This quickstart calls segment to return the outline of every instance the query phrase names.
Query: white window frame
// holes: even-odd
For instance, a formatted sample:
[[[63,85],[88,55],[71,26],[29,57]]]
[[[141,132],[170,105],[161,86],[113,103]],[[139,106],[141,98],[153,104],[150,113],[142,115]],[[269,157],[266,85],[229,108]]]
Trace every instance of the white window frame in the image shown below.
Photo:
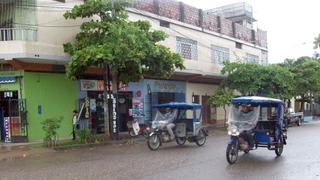
[[[211,45],[211,59],[212,63],[223,66],[223,63],[228,60],[230,60],[230,49],[228,48],[223,47],[214,45]]]

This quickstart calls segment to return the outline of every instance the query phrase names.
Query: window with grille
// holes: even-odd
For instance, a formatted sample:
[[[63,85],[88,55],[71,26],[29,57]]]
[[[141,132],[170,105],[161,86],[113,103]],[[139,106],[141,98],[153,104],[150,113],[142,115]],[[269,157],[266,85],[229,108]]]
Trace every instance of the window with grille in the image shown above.
[[[259,63],[259,56],[258,56],[251,54],[247,54],[246,58],[246,62],[248,63],[252,63],[257,64]]]
[[[197,41],[193,41],[195,40],[179,37],[177,37],[177,51],[184,59],[188,59],[197,60],[198,57],[197,52]]]
[[[229,50],[230,49],[222,47],[213,45],[211,47],[211,57],[212,63],[220,65],[223,65],[223,62],[228,61],[230,57]]]

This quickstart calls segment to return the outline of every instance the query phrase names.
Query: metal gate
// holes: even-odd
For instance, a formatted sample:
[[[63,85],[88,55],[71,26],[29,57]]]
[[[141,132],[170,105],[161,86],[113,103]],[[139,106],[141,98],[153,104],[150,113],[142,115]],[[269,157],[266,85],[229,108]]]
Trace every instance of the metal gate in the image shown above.
[[[27,118],[26,103],[25,99],[5,99],[0,101],[1,115],[0,119],[0,123],[2,123],[1,130],[2,139],[6,142],[27,142],[27,138],[28,134],[27,127],[28,123],[27,122]]]

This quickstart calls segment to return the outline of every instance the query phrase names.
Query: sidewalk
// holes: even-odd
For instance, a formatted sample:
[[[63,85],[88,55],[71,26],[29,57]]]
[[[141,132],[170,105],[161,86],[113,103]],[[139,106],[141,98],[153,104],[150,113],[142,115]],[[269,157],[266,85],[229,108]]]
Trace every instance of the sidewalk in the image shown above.
[[[142,136],[131,138],[127,136],[122,136],[122,139],[117,141],[107,140],[104,142],[100,144],[76,144],[69,146],[63,146],[55,148],[47,148],[43,147],[42,143],[15,143],[17,144],[11,143],[0,143],[0,163],[3,161],[8,161],[12,160],[21,159],[33,156],[41,156],[46,155],[51,153],[60,152],[66,150],[73,150],[86,147],[101,146],[119,145],[128,144],[126,145],[135,144],[144,144],[146,139]],[[209,132],[209,136],[222,135],[226,134],[226,133],[223,127],[217,127],[209,126],[205,128],[207,128]]]
[[[0,143],[0,162],[5,161],[13,160],[18,159],[22,159],[28,157],[32,155],[40,155],[52,152],[54,152],[54,150],[53,149],[45,148],[42,147],[42,144],[29,143],[25,143],[9,144]]]

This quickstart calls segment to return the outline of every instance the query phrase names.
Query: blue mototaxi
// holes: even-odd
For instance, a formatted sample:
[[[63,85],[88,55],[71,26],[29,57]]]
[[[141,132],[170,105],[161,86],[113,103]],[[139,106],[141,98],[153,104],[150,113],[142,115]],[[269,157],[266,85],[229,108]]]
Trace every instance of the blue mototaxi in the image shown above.
[[[164,143],[170,142],[175,140],[178,145],[184,145],[186,141],[193,142],[199,146],[203,146],[206,141],[207,131],[202,125],[201,105],[192,103],[178,102],[169,102],[171,103],[158,104],[152,106],[153,112],[153,119],[149,135],[147,139],[147,143],[148,147],[152,150],[156,150]],[[174,139],[170,139],[170,135],[166,127],[169,121],[176,125],[173,129]],[[168,115],[167,109],[170,109],[170,114]]]
[[[230,136],[226,152],[226,157],[229,164],[232,164],[236,162],[238,158],[238,152],[241,151],[247,153],[251,150],[256,149],[259,147],[264,147],[270,150],[274,150],[277,156],[281,156],[287,137],[283,128],[284,110],[284,103],[282,100],[264,97],[254,96],[246,96],[242,97],[234,98],[231,100],[232,106],[229,114],[228,123],[228,133]]]

